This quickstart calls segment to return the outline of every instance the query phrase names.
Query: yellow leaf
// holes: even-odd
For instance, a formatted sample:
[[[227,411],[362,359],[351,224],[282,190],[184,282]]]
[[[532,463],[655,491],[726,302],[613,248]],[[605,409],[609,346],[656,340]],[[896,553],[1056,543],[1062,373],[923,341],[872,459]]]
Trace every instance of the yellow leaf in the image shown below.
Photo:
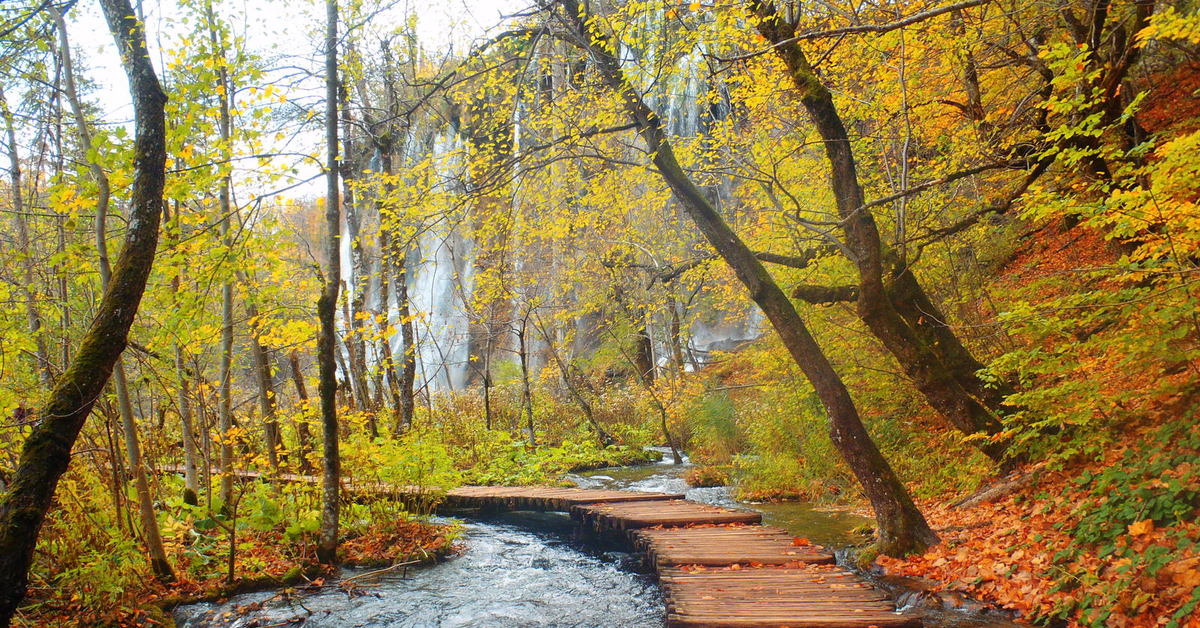
[[[1128,528],[1128,533],[1133,536],[1139,536],[1151,533],[1154,529],[1154,523],[1152,519],[1145,519],[1129,525]]]

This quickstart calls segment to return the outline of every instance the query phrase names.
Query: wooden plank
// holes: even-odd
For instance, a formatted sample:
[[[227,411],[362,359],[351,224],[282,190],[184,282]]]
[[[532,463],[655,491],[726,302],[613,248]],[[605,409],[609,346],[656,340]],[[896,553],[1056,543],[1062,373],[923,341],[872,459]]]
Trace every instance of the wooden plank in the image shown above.
[[[447,505],[451,507],[474,508],[490,508],[510,510],[546,510],[568,512],[572,506],[602,502],[629,502],[674,500],[681,499],[681,495],[668,493],[549,487],[489,487],[467,486],[454,489],[447,493]]]
[[[692,627],[733,627],[808,626],[827,628],[865,628],[872,625],[881,628],[901,628],[920,626],[920,618],[895,611],[894,604],[883,594],[850,572],[829,565],[807,565],[801,568],[770,567],[734,569],[696,569],[660,568],[660,574],[668,605],[668,626],[673,628]]]
[[[654,566],[690,565],[723,566],[738,564],[745,566],[757,563],[761,565],[781,565],[795,562],[824,564],[835,562],[832,553],[822,548],[805,544],[797,545],[793,536],[781,529],[762,526],[714,526],[716,527],[669,528],[640,530],[635,534],[634,547],[645,552]]]
[[[657,526],[676,527],[699,524],[726,524],[733,523],[756,524],[761,522],[761,515],[757,513],[740,511],[682,500],[667,500],[650,502],[608,503],[581,505],[570,508],[571,516],[598,531],[613,530],[632,530]]]

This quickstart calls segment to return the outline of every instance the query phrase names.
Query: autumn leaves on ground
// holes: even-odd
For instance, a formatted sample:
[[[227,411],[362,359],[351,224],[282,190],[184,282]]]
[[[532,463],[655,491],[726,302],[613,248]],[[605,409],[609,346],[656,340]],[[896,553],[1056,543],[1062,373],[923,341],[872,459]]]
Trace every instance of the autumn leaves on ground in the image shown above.
[[[1200,608],[1200,283],[1200,10],[1194,0],[902,0],[883,2],[564,0],[518,3],[462,23],[423,6],[381,1],[296,3],[288,13],[222,0],[21,2],[0,4],[0,111],[4,144],[0,253],[0,625],[164,624],[172,604],[249,588],[334,586],[338,564],[400,565],[452,554],[458,530],[429,520],[442,491],[463,484],[560,484],[572,470],[645,462],[647,445],[689,454],[693,484],[728,484],[741,499],[800,499],[876,515],[874,541],[854,552],[856,566],[927,592],[903,598],[929,608],[971,597],[1024,621],[1050,625],[1196,626]],[[402,502],[342,493],[352,483],[422,487],[422,496]],[[290,473],[320,480],[280,483]]]

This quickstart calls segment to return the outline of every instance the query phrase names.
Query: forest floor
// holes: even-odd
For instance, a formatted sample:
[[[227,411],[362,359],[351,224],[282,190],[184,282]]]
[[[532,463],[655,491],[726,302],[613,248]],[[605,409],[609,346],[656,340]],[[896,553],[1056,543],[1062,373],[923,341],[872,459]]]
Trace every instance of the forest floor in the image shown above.
[[[1200,364],[1186,364],[1166,375],[1121,367],[1121,362],[1101,355],[1087,362],[1090,372],[1077,374],[1097,382],[1104,394],[1099,401],[1132,417],[1091,436],[1100,443],[1100,451],[1063,452],[994,480],[972,496],[949,495],[920,504],[943,541],[925,553],[905,559],[877,558],[886,574],[926,579],[932,591],[953,591],[1017,612],[1022,619],[1057,624],[1123,627],[1144,626],[1200,627],[1200,465],[1200,392],[1196,389]],[[1067,230],[1056,224],[1038,230],[1039,247],[1024,252],[1008,264],[1001,281],[1023,282],[1084,267],[1100,267],[1116,259],[1111,244],[1083,227]],[[1162,378],[1175,378],[1175,395],[1139,395],[1133,402],[1121,401],[1117,391],[1161,390]],[[1088,430],[1088,426],[1070,426],[1058,437],[1067,444],[1074,431]]]
[[[1017,473],[1028,480],[1008,494],[963,507],[950,500],[925,501],[921,506],[943,541],[925,553],[905,559],[876,558],[887,574],[929,579],[931,590],[958,592],[1015,612],[1024,619],[1065,619],[1072,623],[1112,626],[1161,626],[1174,620],[1180,626],[1200,626],[1200,615],[1193,616],[1200,594],[1200,524],[1193,519],[1157,526],[1148,509],[1126,524],[1120,511],[1131,504],[1150,507],[1138,494],[1143,488],[1157,490],[1172,484],[1180,485],[1179,495],[1200,492],[1200,477],[1183,458],[1200,459],[1200,427],[1192,424],[1186,436],[1173,431],[1164,444],[1156,428],[1134,430],[1100,460],[1053,470],[1043,465]],[[1111,528],[1112,542],[1088,542],[1089,526],[1098,522]],[[1127,485],[1119,487],[1103,480],[1107,477]],[[1187,447],[1173,447],[1178,441],[1189,441]]]

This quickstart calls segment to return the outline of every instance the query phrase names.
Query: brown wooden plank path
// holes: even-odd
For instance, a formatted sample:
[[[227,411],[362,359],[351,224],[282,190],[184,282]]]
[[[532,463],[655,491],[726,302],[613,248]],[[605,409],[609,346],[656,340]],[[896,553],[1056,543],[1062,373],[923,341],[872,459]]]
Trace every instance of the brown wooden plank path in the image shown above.
[[[683,496],[678,494],[651,492],[623,491],[536,486],[526,487],[465,486],[447,491],[444,503],[449,508],[480,508],[496,510],[532,510],[569,512],[575,507],[603,502],[613,504],[631,502],[672,502],[682,500]]]
[[[795,538],[784,530],[760,525],[762,515],[684,500],[682,494],[551,487],[464,486],[445,492],[441,506],[451,508],[478,508],[485,511],[536,510],[568,512],[586,530],[624,535],[658,572],[668,608],[667,625],[673,628],[694,627],[758,628],[762,627],[897,628],[922,625],[918,617],[897,612],[891,600],[856,574],[835,565],[830,551]],[[431,489],[346,480],[346,489],[363,494],[424,496]],[[235,472],[239,478],[318,483],[315,476],[282,475],[272,478],[259,472]],[[182,472],[182,468],[162,467],[160,471]]]
[[[834,560],[833,554],[823,548],[805,544],[798,544],[792,535],[781,529],[757,525],[750,525],[652,529],[639,531],[634,538],[634,547],[644,552],[652,565],[668,567],[677,565],[726,566],[734,564],[745,565],[784,565],[789,563],[832,564]]]
[[[772,626],[840,628],[857,628],[871,626],[882,628],[898,628],[921,625],[919,618],[896,612],[892,600],[854,574],[831,565],[807,565],[783,568],[765,567],[721,570],[668,568],[660,569],[660,580],[667,598],[667,625],[673,627],[757,627]]]

